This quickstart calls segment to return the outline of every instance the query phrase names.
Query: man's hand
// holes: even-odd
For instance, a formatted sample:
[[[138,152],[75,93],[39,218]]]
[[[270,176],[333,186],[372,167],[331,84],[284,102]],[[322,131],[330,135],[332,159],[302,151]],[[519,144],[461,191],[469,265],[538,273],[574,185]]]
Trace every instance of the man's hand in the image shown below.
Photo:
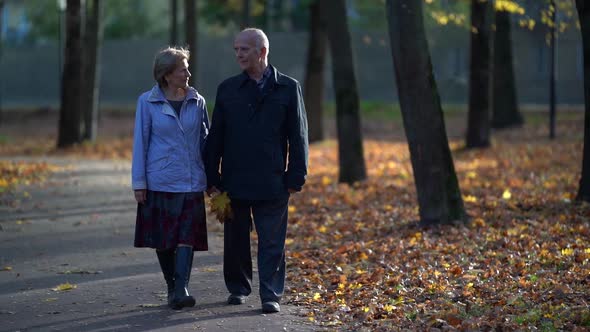
[[[206,190],[207,195],[210,197],[221,193],[221,191],[214,186],[212,186]]]
[[[135,190],[134,193],[135,198],[138,204],[143,204],[146,202],[147,196],[147,190],[145,189],[141,189],[139,190]]]

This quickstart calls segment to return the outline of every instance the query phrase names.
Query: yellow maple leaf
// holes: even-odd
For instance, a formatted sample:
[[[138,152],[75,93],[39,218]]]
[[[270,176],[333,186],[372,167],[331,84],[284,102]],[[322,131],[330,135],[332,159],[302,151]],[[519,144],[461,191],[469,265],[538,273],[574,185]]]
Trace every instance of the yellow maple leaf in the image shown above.
[[[54,291],[68,291],[77,288],[77,285],[73,284],[71,284],[68,282],[61,284],[54,288],[51,289]]]
[[[388,304],[383,307],[386,312],[390,312],[394,310],[396,308],[393,306]]]
[[[220,194],[216,195],[210,199],[210,210],[212,214],[214,214],[220,223],[224,223],[227,220],[233,218],[233,212],[231,208],[231,202],[228,196],[227,192],[225,192]]]
[[[565,249],[561,249],[561,254],[565,256],[572,256],[574,254],[574,250],[571,248],[563,248]]]

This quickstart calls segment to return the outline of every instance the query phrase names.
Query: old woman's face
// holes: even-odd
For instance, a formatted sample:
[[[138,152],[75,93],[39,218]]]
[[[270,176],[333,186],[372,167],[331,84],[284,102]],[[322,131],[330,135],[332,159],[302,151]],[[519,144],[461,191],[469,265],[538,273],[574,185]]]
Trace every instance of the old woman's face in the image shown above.
[[[173,71],[165,76],[165,80],[167,81],[169,87],[173,89],[183,89],[188,87],[189,77],[190,79],[191,75],[188,69],[188,63],[187,59],[182,59]]]

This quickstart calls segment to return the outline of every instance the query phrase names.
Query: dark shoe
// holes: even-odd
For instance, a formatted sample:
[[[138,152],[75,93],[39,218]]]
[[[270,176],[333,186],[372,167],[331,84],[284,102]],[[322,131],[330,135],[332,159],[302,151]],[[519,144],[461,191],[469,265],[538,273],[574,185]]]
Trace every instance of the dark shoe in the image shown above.
[[[195,304],[195,299],[189,295],[187,288],[190,275],[190,270],[192,266],[193,251],[191,247],[180,246],[176,248],[174,281],[175,279],[174,296],[171,305],[172,309],[179,310],[185,307],[193,307]]]
[[[246,302],[247,296],[243,295],[235,294],[233,294],[228,297],[227,303],[231,305],[238,305],[243,304]]]
[[[280,307],[279,303],[272,301],[267,301],[269,302],[264,302],[262,305],[262,311],[265,313],[276,313],[280,311]]]
[[[168,305],[171,305],[172,301],[174,297],[174,263],[175,258],[174,253],[174,249],[169,249],[165,250],[156,250],[157,257],[165,280],[167,285],[167,297]]]

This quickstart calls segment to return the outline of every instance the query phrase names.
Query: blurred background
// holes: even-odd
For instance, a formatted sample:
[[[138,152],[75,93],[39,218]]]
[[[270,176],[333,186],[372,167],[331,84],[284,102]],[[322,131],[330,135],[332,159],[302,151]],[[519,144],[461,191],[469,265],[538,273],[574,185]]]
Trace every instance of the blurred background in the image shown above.
[[[234,60],[232,45],[233,36],[243,25],[260,27],[266,31],[270,40],[270,62],[284,72],[304,82],[310,18],[310,0],[220,0],[214,1],[196,0],[197,47],[195,75],[197,89],[206,97],[212,109],[217,84],[239,70]],[[102,45],[99,49],[99,108],[133,110],[137,96],[152,87],[151,66],[155,51],[168,45],[186,45],[184,1],[166,0],[103,0],[101,21],[103,34]],[[37,109],[59,110],[61,74],[64,59],[66,0],[4,0],[0,21],[1,50],[0,57],[0,110]],[[470,14],[468,1],[430,0],[424,4],[425,27],[442,104],[465,105],[468,99]],[[346,5],[360,99],[364,102],[394,103],[398,100],[383,0],[347,0]],[[514,73],[519,105],[543,108],[549,101],[550,57],[552,50],[548,42],[549,25],[544,24],[546,1],[528,0],[518,2],[520,7],[511,16]],[[556,98],[558,105],[581,109],[583,104],[583,76],[582,43],[570,8],[556,13],[558,36],[555,43]],[[326,101],[333,100],[330,59],[327,55],[324,84]]]

